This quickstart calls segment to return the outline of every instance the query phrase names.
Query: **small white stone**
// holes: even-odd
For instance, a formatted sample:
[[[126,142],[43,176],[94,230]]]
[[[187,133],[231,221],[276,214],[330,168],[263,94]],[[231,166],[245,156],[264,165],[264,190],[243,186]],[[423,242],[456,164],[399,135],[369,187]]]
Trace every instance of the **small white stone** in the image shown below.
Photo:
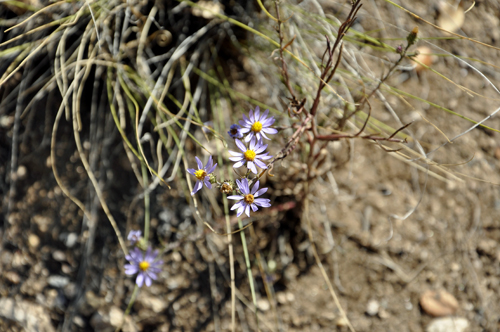
[[[259,299],[257,302],[257,307],[262,311],[266,311],[270,309],[270,305],[268,300],[264,299]]]
[[[22,179],[26,178],[27,172],[27,168],[25,166],[21,165],[20,165],[17,170],[17,175],[18,179]]]
[[[77,233],[69,233],[65,241],[65,245],[69,248],[73,247],[76,243],[78,239],[78,237]]]
[[[40,243],[40,240],[38,236],[34,234],[30,234],[28,237],[28,241],[30,246],[34,248],[38,247]]]
[[[61,262],[66,260],[66,256],[64,252],[59,250],[57,250],[52,253],[52,258],[53,256],[54,260]]]
[[[367,305],[366,312],[369,316],[373,316],[377,315],[378,312],[380,307],[379,303],[375,300],[370,300]]]
[[[468,319],[457,317],[445,317],[432,320],[426,329],[426,332],[465,332],[469,325]]]
[[[48,278],[48,284],[53,287],[56,288],[62,288],[66,286],[69,282],[69,278],[67,277],[57,275],[53,275]]]

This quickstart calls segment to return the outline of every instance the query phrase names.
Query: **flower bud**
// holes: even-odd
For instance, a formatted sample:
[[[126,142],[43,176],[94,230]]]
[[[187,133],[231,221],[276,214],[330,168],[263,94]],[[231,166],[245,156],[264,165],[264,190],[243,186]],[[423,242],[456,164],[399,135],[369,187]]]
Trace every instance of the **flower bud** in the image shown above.
[[[419,27],[414,27],[410,33],[407,37],[408,45],[409,46],[413,45],[416,41],[417,40],[418,28]]]
[[[234,184],[230,181],[225,181],[221,184],[220,189],[220,191],[225,194],[229,194],[233,192],[234,190]]]

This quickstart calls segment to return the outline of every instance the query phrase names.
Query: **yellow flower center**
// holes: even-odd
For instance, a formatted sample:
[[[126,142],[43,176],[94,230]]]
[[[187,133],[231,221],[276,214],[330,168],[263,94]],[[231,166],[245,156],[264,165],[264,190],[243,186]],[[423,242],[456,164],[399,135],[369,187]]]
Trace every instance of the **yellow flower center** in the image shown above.
[[[150,263],[146,261],[143,261],[139,263],[139,266],[140,270],[145,271],[149,268],[150,264]]]
[[[244,202],[248,204],[252,204],[254,201],[254,196],[252,194],[248,194],[244,196]]]
[[[253,161],[255,158],[256,154],[255,152],[251,150],[247,150],[244,154],[244,158],[245,157],[247,161]]]
[[[207,176],[207,174],[205,170],[201,169],[196,171],[195,170],[195,175],[197,179],[202,180]]]
[[[252,125],[251,130],[256,133],[260,132],[262,129],[262,123],[258,121],[257,121]]]

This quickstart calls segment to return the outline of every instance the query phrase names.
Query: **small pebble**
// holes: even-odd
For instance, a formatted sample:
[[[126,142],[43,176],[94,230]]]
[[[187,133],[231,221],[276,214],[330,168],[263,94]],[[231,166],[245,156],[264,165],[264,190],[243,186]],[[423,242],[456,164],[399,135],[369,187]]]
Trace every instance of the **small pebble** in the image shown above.
[[[62,288],[66,286],[69,282],[70,281],[68,277],[61,276],[57,275],[53,275],[49,277],[48,278],[48,284],[53,287],[56,288]]]
[[[347,320],[343,317],[341,317],[337,319],[335,323],[337,327],[344,327],[348,325],[348,324]]]
[[[7,280],[13,284],[19,284],[20,280],[20,279],[19,275],[16,272],[10,271],[7,272],[6,271],[4,275]]]
[[[375,300],[370,300],[367,305],[366,311],[365,311],[367,315],[372,316],[378,315],[377,314],[378,312],[380,307],[379,303]]]
[[[40,243],[40,240],[38,236],[34,234],[30,234],[28,237],[28,241],[30,246],[34,248],[38,247]]]
[[[459,306],[458,302],[453,295],[449,293],[444,290],[440,290],[436,291],[428,290],[422,294],[420,300],[420,304],[424,312],[432,316],[436,317],[440,317],[454,314],[457,310]]]
[[[75,233],[69,233],[65,241],[65,245],[69,248],[72,248],[76,243],[78,239],[78,235]]]
[[[21,180],[25,178],[26,178],[27,172],[27,168],[25,166],[21,165],[20,165],[17,170],[17,178]]]
[[[66,256],[65,253],[59,250],[57,250],[52,253],[52,257],[57,261],[61,262],[66,260]]]
[[[426,332],[465,332],[469,326],[469,323],[467,319],[458,317],[447,317],[443,318],[433,319],[426,329]]]
[[[386,319],[389,318],[389,315],[388,311],[382,308],[380,308],[378,312],[378,316],[382,319]]]
[[[257,307],[262,311],[266,311],[270,309],[270,305],[268,300],[266,299],[259,299],[257,302]]]
[[[276,295],[277,302],[281,304],[286,304],[287,302],[287,298],[285,293],[283,292],[278,292]]]

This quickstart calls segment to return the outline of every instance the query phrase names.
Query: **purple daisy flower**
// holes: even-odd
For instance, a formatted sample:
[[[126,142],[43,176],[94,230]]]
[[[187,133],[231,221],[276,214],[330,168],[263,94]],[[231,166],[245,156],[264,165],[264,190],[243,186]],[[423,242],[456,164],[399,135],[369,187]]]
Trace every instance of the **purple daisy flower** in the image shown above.
[[[258,206],[263,207],[270,207],[271,205],[269,199],[259,198],[255,198],[267,192],[268,188],[263,188],[259,190],[259,180],[255,183],[251,191],[250,190],[247,177],[241,180],[235,180],[242,194],[243,195],[236,195],[228,196],[227,199],[240,200],[236,204],[232,206],[231,210],[237,209],[237,214],[238,218],[243,212],[250,218],[250,208],[254,212],[258,210]]]
[[[132,275],[137,273],[136,284],[140,287],[142,287],[144,283],[149,287],[152,283],[152,280],[157,280],[157,274],[161,272],[160,266],[164,263],[162,260],[155,261],[159,251],[152,251],[151,247],[149,247],[144,256],[142,251],[136,247],[130,251],[129,255],[126,256],[126,259],[132,264],[125,264],[124,268],[127,275]]]
[[[242,166],[247,162],[247,168],[251,170],[254,174],[258,174],[257,173],[256,165],[263,169],[268,169],[267,165],[261,160],[267,160],[273,157],[267,154],[269,153],[261,154],[268,147],[260,141],[256,141],[255,136],[250,142],[248,149],[246,147],[240,140],[236,139],[235,138],[235,142],[238,147],[243,153],[240,153],[229,150],[229,153],[233,156],[228,158],[232,161],[236,162],[233,166],[234,168],[238,168]]]
[[[267,118],[268,113],[269,115],[269,110],[266,110],[261,116],[259,106],[256,106],[254,113],[251,109],[248,118],[243,114],[243,120],[238,121],[242,127],[243,127],[240,132],[244,134],[249,133],[245,138],[245,142],[249,142],[254,136],[259,140],[263,138],[270,140],[265,134],[276,134],[278,131],[275,129],[270,127],[275,121],[274,117]]]
[[[142,233],[140,230],[131,230],[129,233],[127,238],[130,242],[133,245],[140,240]]]
[[[195,185],[191,195],[193,195],[201,189],[204,182],[207,188],[212,189],[212,186],[210,182],[210,178],[209,174],[210,174],[216,169],[217,163],[214,166],[213,163],[212,156],[210,156],[208,161],[205,167],[198,157],[195,157],[198,166],[198,170],[192,169],[188,169],[187,172],[195,176],[198,180]]]
[[[238,124],[234,124],[230,126],[230,131],[229,129],[228,133],[231,138],[241,138],[243,137],[243,133],[241,132],[241,128]]]

